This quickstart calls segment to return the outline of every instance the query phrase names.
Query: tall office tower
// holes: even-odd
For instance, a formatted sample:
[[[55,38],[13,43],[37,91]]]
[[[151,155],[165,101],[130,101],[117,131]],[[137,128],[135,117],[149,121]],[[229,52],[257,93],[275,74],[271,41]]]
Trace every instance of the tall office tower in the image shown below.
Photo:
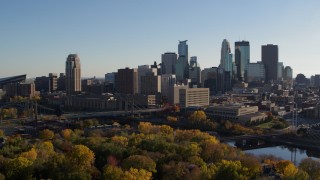
[[[60,73],[60,75],[57,81],[57,90],[60,91],[65,91],[66,89],[66,77],[64,73]]]
[[[229,42],[225,39],[224,39],[222,43],[221,52],[220,67],[225,69],[225,71],[233,72],[232,71],[233,68],[232,65],[233,67],[232,56]]]
[[[217,94],[218,93],[223,93],[226,91],[225,76],[226,75],[224,70],[223,68],[213,67],[211,68],[205,68],[201,73],[201,77],[202,87],[211,89],[210,90],[210,94],[213,95]]]
[[[169,52],[162,54],[161,60],[162,59],[161,69],[162,73],[161,72],[162,76],[164,74],[175,74],[175,67],[177,60],[177,54],[172,52]]]
[[[290,66],[286,66],[284,69],[284,71],[283,76],[284,80],[290,80],[290,82],[293,78],[293,71],[291,67]]]
[[[194,85],[199,85],[201,82],[201,70],[200,66],[197,61],[197,57],[195,56],[191,57],[190,59],[189,76],[189,77],[191,80],[191,84]]]
[[[69,54],[66,61],[66,89],[67,95],[70,95],[81,92],[81,70],[80,59],[78,55],[76,54]]]
[[[188,49],[187,40],[183,40],[185,41],[179,41],[178,47],[178,51],[179,57],[182,56],[184,56],[188,61]]]
[[[265,69],[264,64],[260,61],[256,62],[258,63],[249,63],[247,67],[247,82],[258,82],[265,81]]]
[[[245,75],[247,68],[247,64],[251,63],[250,62],[250,46],[248,41],[237,41],[239,42],[235,42],[235,61],[237,68],[237,77],[238,81],[245,81]]]
[[[176,84],[176,75],[174,74],[163,74],[165,75],[161,75],[161,90],[162,96],[167,97],[168,99],[169,95],[169,88],[175,84]]]
[[[187,60],[185,56],[184,56],[183,55],[179,56],[179,57],[175,67],[175,72],[177,80],[177,82],[183,82],[184,80],[188,78],[189,74],[189,69],[188,58]]]
[[[114,84],[115,82],[115,77],[117,72],[113,72],[105,74],[105,83],[108,84]]]
[[[127,94],[134,94],[138,93],[138,70],[135,68],[131,69],[127,68],[123,69],[118,69],[118,73],[116,74],[115,83],[115,87],[117,92]]]
[[[155,76],[157,76],[157,68],[154,68],[149,65],[142,65],[138,66],[138,93],[141,93],[141,78],[142,76],[146,76],[148,73],[152,73]]]
[[[152,72],[149,72],[142,76],[141,77],[141,94],[148,95],[158,95],[156,94],[161,93],[161,76],[157,76],[156,74]]]
[[[283,62],[278,62],[277,71],[277,78],[278,80],[282,80],[283,79],[283,75],[284,67]]]
[[[266,72],[266,82],[274,81],[278,79],[278,45],[268,44],[266,45],[262,45],[262,62],[265,66]]]
[[[57,90],[57,84],[58,78],[57,73],[49,73],[49,74],[50,90],[49,88],[50,92],[53,92]]]

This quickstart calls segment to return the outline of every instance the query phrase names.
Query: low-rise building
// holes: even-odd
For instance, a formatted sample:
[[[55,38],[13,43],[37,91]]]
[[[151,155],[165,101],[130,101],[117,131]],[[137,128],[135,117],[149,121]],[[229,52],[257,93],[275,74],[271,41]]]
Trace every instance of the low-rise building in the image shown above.
[[[182,88],[184,89],[179,89],[179,104],[181,108],[186,108],[192,106],[208,106],[209,104],[209,88]]]

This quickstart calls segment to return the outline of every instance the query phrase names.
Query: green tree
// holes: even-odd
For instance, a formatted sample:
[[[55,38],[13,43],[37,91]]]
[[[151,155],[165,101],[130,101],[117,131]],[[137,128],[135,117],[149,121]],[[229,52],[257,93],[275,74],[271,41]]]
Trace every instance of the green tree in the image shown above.
[[[307,158],[302,160],[299,166],[300,169],[303,170],[308,173],[311,179],[316,180],[320,180],[320,161],[317,161],[310,158]]]
[[[32,175],[33,162],[30,160],[26,158],[22,157],[18,157],[8,161],[5,168],[7,173],[6,175],[8,179],[19,179],[22,177],[25,179],[31,179]]]
[[[215,179],[230,179],[245,180],[250,178],[247,176],[248,172],[248,168],[242,166],[241,162],[239,161],[232,161],[222,160],[219,164],[218,162],[217,171],[215,177]]]
[[[124,175],[124,173],[121,168],[115,166],[107,165],[108,166],[104,167],[103,172],[103,179],[108,180],[122,180]]]

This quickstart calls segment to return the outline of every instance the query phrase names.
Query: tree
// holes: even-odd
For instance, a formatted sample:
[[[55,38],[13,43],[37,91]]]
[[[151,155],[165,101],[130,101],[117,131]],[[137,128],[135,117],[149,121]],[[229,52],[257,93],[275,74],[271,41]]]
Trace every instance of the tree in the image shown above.
[[[131,168],[127,171],[125,171],[123,178],[123,179],[128,180],[150,180],[152,177],[152,173],[144,169],[139,169]]]
[[[128,145],[128,138],[127,138],[123,136],[114,136],[111,138],[111,142],[115,143],[115,144],[120,146],[125,147]]]
[[[121,168],[115,166],[107,165],[108,166],[104,167],[103,172],[103,179],[108,180],[122,180],[124,175],[124,173]]]
[[[283,177],[283,178],[287,178],[295,176],[298,172],[298,170],[292,162],[287,160],[283,160],[279,161],[276,165],[276,171],[284,176]]]
[[[32,161],[27,159],[27,158],[22,157],[18,157],[8,161],[5,168],[6,168],[7,173],[6,175],[8,179],[19,179],[22,177],[25,179],[31,179],[32,175],[32,166],[33,162]]]
[[[300,169],[303,170],[308,173],[311,179],[316,180],[320,180],[320,161],[317,161],[310,158],[307,158],[302,160],[299,166]]]
[[[156,163],[149,157],[141,155],[133,155],[131,156],[130,156],[126,159],[123,162],[123,167],[126,169],[134,168],[139,169],[144,169],[151,172],[157,172],[156,169]]]
[[[71,138],[72,133],[73,135],[73,131],[70,129],[65,129],[61,131],[61,133],[62,137],[66,140],[70,140]]]
[[[36,148],[31,148],[29,151],[21,153],[20,157],[23,157],[31,161],[35,161],[37,158],[37,153],[35,149]]]
[[[4,137],[5,135],[4,131],[0,129],[0,137]]]
[[[39,132],[39,138],[42,139],[46,140],[50,140],[54,138],[54,132],[48,129],[44,129],[44,130]]]
[[[218,162],[217,171],[215,177],[215,179],[240,179],[238,180],[245,179],[249,179],[249,177],[247,177],[248,172],[248,168],[242,166],[241,162],[239,161],[232,161],[222,160],[219,164]]]
[[[207,119],[206,115],[204,111],[202,111],[198,110],[200,111],[195,111],[189,116],[188,120],[193,124],[200,124],[202,122],[206,121]]]
[[[75,169],[79,171],[85,171],[91,168],[94,162],[95,158],[93,151],[92,151],[87,147],[83,145],[75,145],[72,149],[70,153],[68,154],[67,158],[69,165],[71,165]]]

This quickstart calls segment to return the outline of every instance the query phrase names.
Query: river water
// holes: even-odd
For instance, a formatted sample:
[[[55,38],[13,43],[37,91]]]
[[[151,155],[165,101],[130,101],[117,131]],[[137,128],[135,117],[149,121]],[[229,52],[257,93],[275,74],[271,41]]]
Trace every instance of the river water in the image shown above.
[[[249,153],[257,156],[262,155],[270,155],[270,154],[285,160],[289,160],[296,164],[297,166],[301,161],[302,159],[310,157],[316,160],[320,160],[320,151],[308,150],[295,147],[290,147],[286,145],[277,145],[275,146],[269,147],[256,149],[248,150],[244,150],[245,153]],[[227,144],[233,147],[237,147],[235,145],[235,142],[228,142]]]

